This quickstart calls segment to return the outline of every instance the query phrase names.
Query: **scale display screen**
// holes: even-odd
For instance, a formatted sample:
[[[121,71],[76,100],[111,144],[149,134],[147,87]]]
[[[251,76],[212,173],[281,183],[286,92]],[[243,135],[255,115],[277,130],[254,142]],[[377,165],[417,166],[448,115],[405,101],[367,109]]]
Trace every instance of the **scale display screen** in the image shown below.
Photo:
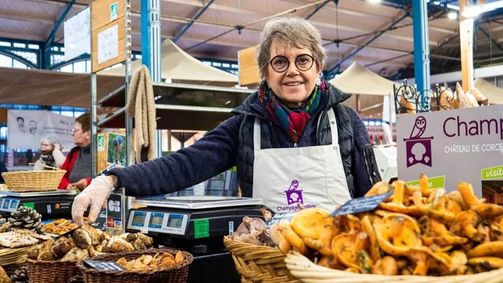
[[[169,216],[167,224],[167,227],[176,228],[182,228],[183,216],[182,214],[174,214],[170,213]]]
[[[11,202],[10,209],[12,210],[16,210],[19,202],[18,200],[13,200],[15,199],[11,200]]]
[[[5,199],[2,207],[5,211],[6,210],[8,209],[10,205],[10,201],[12,200],[9,199]]]
[[[145,225],[146,213],[141,211],[135,211],[133,215],[132,224],[133,226],[140,227],[144,227]]]
[[[157,228],[157,229],[161,228],[163,219],[164,217],[164,213],[158,213],[152,212],[150,216],[150,220],[149,225],[150,228]]]

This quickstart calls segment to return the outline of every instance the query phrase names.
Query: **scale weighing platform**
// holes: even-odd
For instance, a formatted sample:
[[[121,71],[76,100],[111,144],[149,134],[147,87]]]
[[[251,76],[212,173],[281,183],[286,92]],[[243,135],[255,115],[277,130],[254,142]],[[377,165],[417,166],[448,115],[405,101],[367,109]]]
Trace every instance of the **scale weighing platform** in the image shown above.
[[[37,192],[22,192],[0,191],[0,215],[5,216],[10,216],[10,213],[16,211],[18,207],[22,205],[24,206],[33,208],[42,215],[42,220],[45,220],[61,218],[71,219],[71,208],[74,198],[77,193],[75,190],[53,190],[55,191]]]
[[[171,247],[184,249],[192,253],[195,258],[190,267],[188,282],[203,282],[212,283],[239,282],[239,275],[235,270],[234,263],[230,255],[223,245],[223,237],[235,231],[241,223],[244,216],[264,218],[260,210],[264,206],[261,199],[214,196],[183,196],[173,197],[159,196],[132,200],[132,207],[142,207],[130,209],[127,224],[127,230],[133,232],[139,231],[147,234],[155,239],[156,243]]]

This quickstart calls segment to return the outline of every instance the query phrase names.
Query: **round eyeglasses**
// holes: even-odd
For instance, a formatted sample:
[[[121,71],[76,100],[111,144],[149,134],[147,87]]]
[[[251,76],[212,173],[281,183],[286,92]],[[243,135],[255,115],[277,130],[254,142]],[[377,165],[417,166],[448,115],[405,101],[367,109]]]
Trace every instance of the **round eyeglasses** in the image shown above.
[[[269,62],[274,71],[280,73],[284,72],[288,69],[290,65],[290,61],[287,57],[280,55],[273,57]],[[295,65],[298,70],[302,71],[306,71],[310,69],[313,65],[314,61],[314,57],[308,54],[300,54],[302,55],[298,55],[295,59]]]

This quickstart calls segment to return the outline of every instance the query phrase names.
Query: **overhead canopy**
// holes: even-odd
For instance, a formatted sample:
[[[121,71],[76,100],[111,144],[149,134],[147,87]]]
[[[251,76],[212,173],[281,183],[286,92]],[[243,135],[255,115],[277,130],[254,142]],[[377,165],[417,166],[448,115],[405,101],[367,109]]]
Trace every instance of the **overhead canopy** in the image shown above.
[[[42,70],[7,68],[0,67],[0,103],[11,104],[28,104],[48,106],[57,105],[90,108],[90,75]],[[112,77],[98,76],[97,82],[99,87],[98,95],[98,99],[104,96],[116,88],[123,83],[124,79],[117,77]]]
[[[492,84],[486,80],[481,78],[477,78],[474,84],[474,86],[489,100],[487,101],[491,104],[503,104],[503,88],[500,88]]]
[[[386,96],[393,92],[393,88],[394,82],[382,77],[378,75],[356,62],[355,62],[342,73],[329,82],[344,92],[354,94],[377,96]]]
[[[181,49],[169,39],[168,39],[163,42],[161,63],[162,78],[174,82],[178,82],[193,83],[209,85],[234,86],[238,84],[238,77],[229,73],[207,65],[196,59]],[[99,74],[115,76],[124,76],[124,66],[117,67],[99,72]],[[132,62],[132,72],[133,72],[141,67],[141,60],[136,60]]]
[[[342,73],[333,79],[329,81],[331,83],[342,91],[346,93],[361,95],[361,97],[357,97],[354,95],[349,99],[345,103],[361,113],[364,116],[370,116],[379,117],[382,111],[383,97],[393,93],[393,87],[394,83],[398,87],[394,82],[382,77],[378,75],[356,62],[355,62]]]

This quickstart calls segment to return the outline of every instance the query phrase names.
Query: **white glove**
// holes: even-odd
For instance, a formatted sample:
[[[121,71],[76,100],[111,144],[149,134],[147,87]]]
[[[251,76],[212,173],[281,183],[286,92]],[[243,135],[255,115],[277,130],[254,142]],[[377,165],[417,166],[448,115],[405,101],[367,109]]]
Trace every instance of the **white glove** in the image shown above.
[[[92,179],[91,183],[78,195],[74,199],[72,207],[72,217],[74,221],[77,225],[81,226],[85,224],[84,217],[84,213],[90,205],[90,210],[87,221],[89,223],[93,223],[96,219],[103,205],[106,201],[110,194],[113,192],[115,180],[112,176],[106,176],[102,175]]]

